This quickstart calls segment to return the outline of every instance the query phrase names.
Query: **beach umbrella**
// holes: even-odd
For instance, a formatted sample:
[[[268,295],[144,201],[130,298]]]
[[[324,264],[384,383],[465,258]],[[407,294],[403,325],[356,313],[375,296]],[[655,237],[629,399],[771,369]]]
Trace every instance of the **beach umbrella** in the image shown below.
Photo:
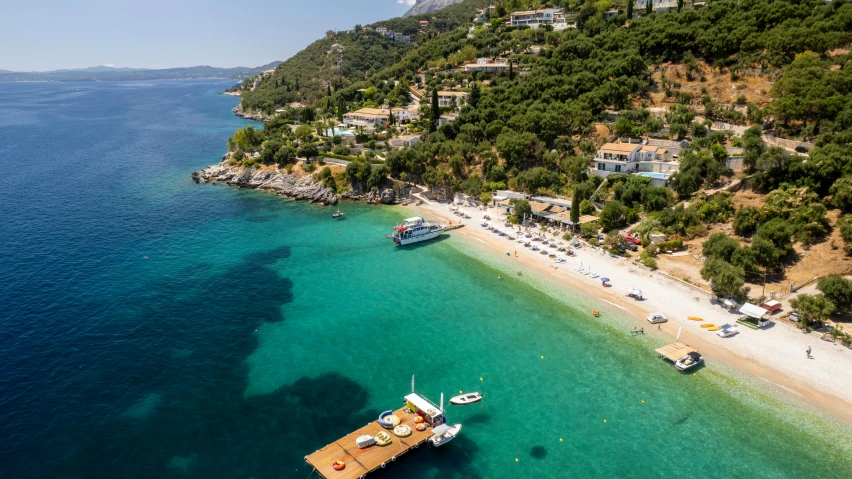
[[[609,282],[610,280],[609,278],[605,277],[601,278],[601,281],[604,282]]]

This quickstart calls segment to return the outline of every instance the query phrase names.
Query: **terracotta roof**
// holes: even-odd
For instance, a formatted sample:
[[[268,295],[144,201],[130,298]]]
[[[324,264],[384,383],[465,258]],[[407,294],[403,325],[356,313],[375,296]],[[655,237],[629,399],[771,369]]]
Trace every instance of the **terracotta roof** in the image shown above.
[[[622,154],[628,154],[634,151],[636,148],[642,146],[638,144],[622,143],[605,143],[600,149],[600,151],[608,152],[612,152]]]
[[[440,96],[469,96],[469,93],[465,92],[455,91],[439,91],[438,94]]]

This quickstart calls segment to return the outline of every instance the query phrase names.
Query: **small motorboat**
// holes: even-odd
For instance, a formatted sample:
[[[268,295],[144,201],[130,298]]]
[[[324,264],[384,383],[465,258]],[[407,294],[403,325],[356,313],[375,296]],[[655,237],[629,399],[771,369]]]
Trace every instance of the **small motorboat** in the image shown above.
[[[356,445],[360,448],[366,448],[376,444],[376,439],[369,435],[364,434],[359,436],[356,440]]]
[[[345,214],[345,212],[338,209],[334,214],[333,212],[332,218],[336,218],[343,217]]]
[[[690,352],[684,357],[679,360],[674,364],[676,368],[681,371],[685,371],[693,368],[702,362],[703,358],[701,354],[697,352]]]
[[[472,404],[478,402],[482,400],[482,395],[476,391],[472,393],[464,394],[452,397],[450,400],[450,404],[457,405],[467,405]]]
[[[715,333],[719,336],[723,338],[731,337],[739,333],[739,329],[736,325],[724,324],[719,327],[720,329]]]
[[[432,429],[434,433],[429,439],[432,443],[434,447],[439,447],[449,442],[456,437],[462,428],[462,424],[457,424],[450,426],[443,424]]]

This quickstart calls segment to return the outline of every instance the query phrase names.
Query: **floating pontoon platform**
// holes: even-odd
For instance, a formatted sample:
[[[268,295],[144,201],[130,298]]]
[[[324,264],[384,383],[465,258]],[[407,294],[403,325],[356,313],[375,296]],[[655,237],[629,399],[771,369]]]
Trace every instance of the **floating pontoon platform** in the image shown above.
[[[681,359],[691,352],[695,352],[698,351],[689,346],[682,343],[676,342],[662,347],[655,350],[659,355],[673,362],[675,362]]]
[[[321,476],[327,479],[356,479],[363,478],[369,473],[388,466],[412,449],[418,448],[423,444],[434,434],[431,425],[423,431],[416,431],[415,426],[415,414],[405,412],[403,407],[392,413],[400,418],[400,424],[410,426],[412,435],[405,437],[398,437],[390,430],[386,429],[379,425],[378,421],[374,421],[305,457],[306,462],[312,466]],[[374,436],[381,431],[388,433],[392,438],[392,442],[386,446],[374,445],[364,449],[359,448],[356,444],[356,439],[363,434]],[[337,460],[345,462],[345,468],[339,471],[334,469],[332,465]]]

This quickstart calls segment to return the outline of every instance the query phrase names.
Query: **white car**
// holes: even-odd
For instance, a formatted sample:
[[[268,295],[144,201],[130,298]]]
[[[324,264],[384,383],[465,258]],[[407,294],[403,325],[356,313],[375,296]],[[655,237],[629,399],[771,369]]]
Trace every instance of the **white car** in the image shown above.
[[[667,319],[663,313],[659,312],[654,312],[650,314],[649,314],[647,318],[648,321],[652,324],[662,323],[667,322]]]
[[[739,328],[735,325],[725,324],[720,327],[721,329],[715,333],[722,338],[730,337],[739,333]]]

